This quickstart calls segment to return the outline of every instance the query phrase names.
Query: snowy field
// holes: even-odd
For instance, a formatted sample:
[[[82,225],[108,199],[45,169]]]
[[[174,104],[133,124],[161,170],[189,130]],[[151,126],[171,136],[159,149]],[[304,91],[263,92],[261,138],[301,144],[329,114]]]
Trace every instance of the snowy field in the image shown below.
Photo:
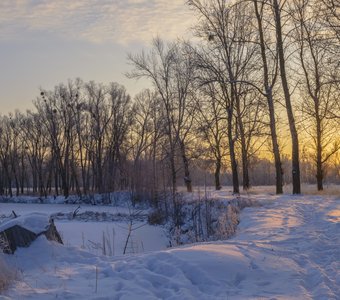
[[[115,222],[71,220],[61,219],[56,221],[56,225],[63,235],[65,246],[49,242],[42,236],[26,249],[20,249],[12,256],[6,256],[6,261],[18,269],[17,280],[2,297],[8,299],[163,299],[340,299],[340,197],[335,195],[276,196],[259,192],[248,195],[263,205],[243,209],[236,236],[226,241],[212,242],[166,249],[167,241],[161,226],[148,226],[142,220],[135,223],[136,228],[134,235],[135,245],[130,253],[138,253],[131,255],[120,255],[126,234],[127,223],[124,218]],[[44,211],[49,213],[70,212],[77,208],[68,205],[0,204],[0,214],[8,214],[14,209],[18,214],[30,211]],[[100,250],[90,246],[101,241],[105,232],[112,235],[111,241],[114,245],[114,256],[102,256]],[[231,196],[225,191],[214,195],[222,198]],[[87,208],[101,211],[105,207],[91,206]]]

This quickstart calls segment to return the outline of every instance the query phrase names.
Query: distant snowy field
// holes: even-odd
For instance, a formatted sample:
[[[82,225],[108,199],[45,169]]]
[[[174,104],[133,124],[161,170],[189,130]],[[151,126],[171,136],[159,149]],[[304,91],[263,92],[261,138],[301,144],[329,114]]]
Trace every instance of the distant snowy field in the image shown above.
[[[204,243],[176,248],[167,248],[168,240],[162,227],[146,225],[142,218],[133,224],[136,229],[133,234],[129,253],[138,253],[130,255],[121,255],[126,237],[127,221],[124,215],[127,209],[101,206],[81,206],[80,211],[97,211],[100,219],[102,211],[121,216],[115,222],[57,219],[55,224],[63,237],[65,246],[52,243],[41,237],[26,249],[20,249],[12,256],[6,256],[6,260],[18,270],[18,279],[2,297],[12,299],[189,299],[340,299],[340,194],[329,195],[277,196],[268,193],[258,188],[255,193],[251,193],[247,196],[263,205],[244,209],[241,214],[241,220],[236,235],[227,241]],[[29,212],[72,213],[78,205],[50,204],[30,204],[0,203],[0,215],[9,215],[13,209],[18,214],[24,214]],[[113,256],[103,256],[101,249],[95,247],[102,242],[104,236],[114,247]],[[227,189],[218,193],[209,191],[213,197],[232,198]]]

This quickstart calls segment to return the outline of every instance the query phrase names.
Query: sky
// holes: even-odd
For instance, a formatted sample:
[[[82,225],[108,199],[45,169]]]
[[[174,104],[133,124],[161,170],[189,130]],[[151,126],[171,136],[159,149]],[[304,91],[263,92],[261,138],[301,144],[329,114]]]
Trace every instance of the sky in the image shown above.
[[[191,33],[190,29],[194,23],[194,15],[185,4],[185,0],[33,0],[0,0],[0,114],[6,114],[17,109],[21,111],[33,108],[32,102],[39,94],[39,88],[50,90],[59,83],[79,77],[85,81],[93,80],[102,83],[117,82],[124,85],[132,96],[145,87],[149,83],[126,78],[124,74],[132,69],[127,60],[127,53],[138,53],[149,48],[153,38],[158,36],[165,40],[170,41],[179,37],[190,38]]]

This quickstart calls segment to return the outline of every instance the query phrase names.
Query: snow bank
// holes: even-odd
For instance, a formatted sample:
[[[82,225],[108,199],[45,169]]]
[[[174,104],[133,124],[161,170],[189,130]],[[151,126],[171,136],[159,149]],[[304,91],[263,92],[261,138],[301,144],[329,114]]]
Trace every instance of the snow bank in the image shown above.
[[[82,196],[75,195],[71,195],[66,198],[61,195],[49,195],[46,197],[32,196],[22,195],[13,197],[7,196],[1,196],[0,198],[2,203],[18,203],[41,204],[75,204],[110,205],[124,205],[129,202],[131,203],[131,192],[127,191],[119,191],[115,192],[102,194],[80,195]]]
[[[187,200],[182,203],[180,209],[180,221],[176,224],[174,219],[170,224],[167,224],[171,245],[174,246],[199,242],[219,240],[226,240],[235,234],[239,221],[239,217],[240,213],[243,208],[258,205],[258,201],[256,202],[249,198],[243,197],[234,197],[229,200],[224,198],[205,198],[192,201]]]
[[[36,234],[40,234],[42,232],[46,231],[48,228],[50,223],[49,222],[50,218],[49,215],[41,213],[31,213],[3,222],[0,226],[0,232],[4,231],[9,228],[14,226],[17,225],[31,231]]]

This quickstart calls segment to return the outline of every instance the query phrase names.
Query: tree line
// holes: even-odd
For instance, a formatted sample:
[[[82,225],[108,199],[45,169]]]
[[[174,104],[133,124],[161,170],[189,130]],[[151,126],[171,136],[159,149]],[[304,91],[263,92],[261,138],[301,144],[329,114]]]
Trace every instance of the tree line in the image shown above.
[[[0,193],[12,195],[15,187],[16,194],[32,192],[42,196],[75,193],[83,195],[129,189],[136,194],[155,199],[160,191],[170,190],[173,208],[176,207],[176,193],[178,185],[184,185],[189,193],[200,169],[213,175],[215,189],[221,189],[221,174],[229,172],[234,194],[251,186],[256,163],[265,166],[268,161],[273,160],[276,193],[282,193],[282,185],[290,178],[293,185],[293,193],[301,193],[301,180],[315,176],[318,190],[322,190],[326,167],[338,159],[340,107],[340,33],[339,4],[333,0],[293,0],[289,1],[269,0],[244,0],[234,1],[212,0],[192,0],[186,2],[197,16],[197,24],[194,29],[195,42],[180,41],[165,42],[160,38],[154,39],[150,50],[128,55],[131,71],[126,75],[130,78],[147,78],[153,86],[131,99],[124,87],[116,83],[105,85],[78,79],[57,85],[52,91],[42,90],[34,103],[35,109],[24,113],[18,112],[0,118]],[[283,151],[283,132],[289,133],[291,174],[287,174],[282,162],[287,160]],[[270,153],[267,160],[260,159],[264,151]]]

